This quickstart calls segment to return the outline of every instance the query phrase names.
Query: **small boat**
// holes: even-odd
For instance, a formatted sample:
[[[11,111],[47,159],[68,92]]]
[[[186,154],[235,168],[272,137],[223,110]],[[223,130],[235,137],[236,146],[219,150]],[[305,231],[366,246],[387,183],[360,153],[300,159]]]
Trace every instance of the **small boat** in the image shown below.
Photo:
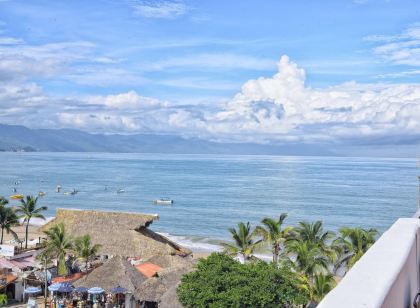
[[[45,192],[41,191],[39,191],[38,196],[41,197],[45,196],[47,194]]]
[[[77,191],[79,190],[73,189],[73,191],[68,191],[64,192],[64,195],[75,195],[79,192]]]
[[[24,195],[22,194],[17,194],[10,196],[10,198],[15,200],[19,200],[24,198]]]
[[[117,193],[123,193],[126,191],[123,189],[119,189],[118,188]]]
[[[153,203],[157,205],[170,205],[174,203],[174,201],[172,199],[168,198],[158,198],[160,199],[153,200]]]
[[[59,185],[57,185],[56,189],[56,193],[60,193],[62,187]]]

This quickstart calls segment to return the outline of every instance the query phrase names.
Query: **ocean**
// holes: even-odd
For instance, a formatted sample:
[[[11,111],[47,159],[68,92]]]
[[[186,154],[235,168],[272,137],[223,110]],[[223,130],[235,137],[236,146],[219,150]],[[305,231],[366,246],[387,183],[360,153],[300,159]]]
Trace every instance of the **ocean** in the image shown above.
[[[198,250],[214,250],[218,242],[230,240],[228,229],[240,222],[250,222],[254,227],[263,217],[277,217],[284,212],[288,213],[286,224],[293,225],[302,220],[311,221],[322,220],[326,228],[334,231],[343,226],[374,227],[383,233],[398,217],[410,217],[416,211],[418,202],[418,161],[414,159],[327,157],[253,156],[183,155],[153,154],[54,153],[0,153],[1,169],[0,174],[0,195],[8,197],[14,194],[12,188],[16,187],[18,193],[36,195],[41,190],[47,194],[39,200],[39,204],[49,206],[45,216],[53,217],[56,208],[70,208],[149,213],[157,213],[161,218],[150,227],[191,248]],[[175,201],[172,206],[154,205],[151,201],[160,197],[169,197]],[[63,194],[74,189],[80,191],[74,195]],[[57,185],[63,186],[61,193],[54,192]],[[119,188],[125,192],[118,193]]]

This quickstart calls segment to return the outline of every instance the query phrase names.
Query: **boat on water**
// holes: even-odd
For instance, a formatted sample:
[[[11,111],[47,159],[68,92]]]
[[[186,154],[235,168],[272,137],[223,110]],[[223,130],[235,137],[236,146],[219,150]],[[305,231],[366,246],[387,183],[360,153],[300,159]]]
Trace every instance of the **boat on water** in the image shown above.
[[[161,198],[153,200],[153,203],[157,205],[171,205],[175,202],[172,199],[168,198]]]
[[[39,198],[40,197],[42,197],[46,195],[46,192],[40,191],[38,193]]]
[[[74,191],[68,191],[64,192],[64,195],[76,195],[79,191],[75,189],[72,190]]]
[[[119,193],[123,193],[126,191],[123,189],[118,189],[117,191],[118,195]]]
[[[16,194],[11,196],[10,195],[10,199],[19,200],[24,198],[24,195],[22,194]]]

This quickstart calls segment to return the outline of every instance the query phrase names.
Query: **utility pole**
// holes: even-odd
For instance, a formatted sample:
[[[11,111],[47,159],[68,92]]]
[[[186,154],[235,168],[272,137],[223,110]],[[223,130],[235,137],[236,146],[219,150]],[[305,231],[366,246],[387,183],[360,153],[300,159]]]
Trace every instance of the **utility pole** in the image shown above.
[[[47,268],[47,258],[48,258],[45,254],[44,259],[44,285],[44,307],[46,308],[47,306],[48,289],[48,285]]]

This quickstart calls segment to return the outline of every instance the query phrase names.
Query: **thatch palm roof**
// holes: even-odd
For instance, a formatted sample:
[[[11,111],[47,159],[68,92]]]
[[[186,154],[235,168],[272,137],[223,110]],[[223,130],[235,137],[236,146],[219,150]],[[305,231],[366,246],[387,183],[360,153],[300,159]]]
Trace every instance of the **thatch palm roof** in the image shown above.
[[[137,271],[135,267],[128,262],[124,257],[116,256],[109,260],[101,266],[97,268],[87,275],[78,280],[74,284],[75,287],[84,287],[89,288],[96,287],[100,287],[109,292],[113,288],[119,286],[126,289],[132,293],[135,294],[137,288],[148,279]]]
[[[179,282],[182,275],[189,270],[186,268],[179,268],[171,270],[167,269],[161,272],[159,272],[157,277],[153,277],[148,279],[143,283],[136,290],[135,297],[142,301],[155,302],[159,303],[164,295],[171,287],[176,286]]]
[[[169,290],[168,291],[164,293],[159,304],[159,308],[183,308],[183,306],[179,301],[177,297],[177,293],[176,293],[179,283],[169,288]]]
[[[93,244],[99,244],[102,246],[100,251],[101,255],[147,258],[158,255],[178,255],[185,256],[191,254],[191,251],[180,246],[166,238],[150,230],[148,227],[153,221],[159,219],[158,215],[149,215],[134,213],[110,212],[87,210],[79,210],[57,209],[56,214],[56,218],[40,228],[43,232],[58,223],[63,223],[67,232],[68,232],[74,237],[90,234]]]

